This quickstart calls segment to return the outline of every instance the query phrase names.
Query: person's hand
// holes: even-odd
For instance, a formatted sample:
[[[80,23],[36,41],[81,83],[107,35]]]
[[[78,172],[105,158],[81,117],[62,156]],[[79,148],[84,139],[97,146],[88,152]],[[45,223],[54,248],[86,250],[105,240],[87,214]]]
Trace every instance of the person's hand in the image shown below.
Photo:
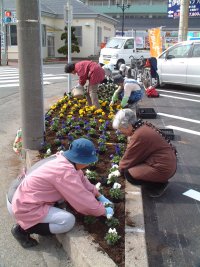
[[[113,208],[109,207],[107,207],[106,210],[106,215],[107,219],[111,219],[113,217],[114,213],[114,212]]]
[[[106,204],[110,204],[113,205],[113,203],[105,197],[102,195],[101,195],[97,198],[105,207]]]

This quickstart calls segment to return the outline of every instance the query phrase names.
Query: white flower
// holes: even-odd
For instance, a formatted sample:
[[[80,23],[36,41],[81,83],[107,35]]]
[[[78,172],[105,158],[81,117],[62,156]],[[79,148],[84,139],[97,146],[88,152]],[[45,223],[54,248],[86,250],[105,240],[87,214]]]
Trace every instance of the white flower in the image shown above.
[[[117,232],[115,228],[111,229],[113,228],[109,228],[108,233],[118,234],[117,233]]]
[[[120,184],[116,182],[115,182],[113,186],[114,189],[118,189],[119,188],[120,189],[121,188],[121,184]]]
[[[86,175],[87,173],[89,175],[91,172],[88,168],[86,171]]]
[[[112,218],[112,214],[107,214],[107,216],[106,216],[108,220]]]
[[[119,171],[117,170],[116,170],[112,172],[108,175],[108,179],[109,179],[114,176],[115,177],[119,177],[121,175]]]
[[[111,170],[115,168],[117,168],[118,170],[119,166],[120,165],[114,164],[111,168]]]
[[[101,183],[99,182],[94,186],[98,189],[96,190],[100,190],[101,188]]]
[[[47,155],[51,155],[51,149],[49,149],[51,148],[47,149],[46,153]]]

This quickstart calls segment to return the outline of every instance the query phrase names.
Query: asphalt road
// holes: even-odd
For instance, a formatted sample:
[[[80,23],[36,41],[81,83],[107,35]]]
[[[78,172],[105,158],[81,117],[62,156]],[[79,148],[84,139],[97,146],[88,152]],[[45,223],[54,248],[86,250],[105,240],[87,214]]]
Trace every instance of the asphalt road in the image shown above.
[[[200,267],[200,255],[199,251],[200,245],[200,241],[199,237],[200,231],[200,202],[192,198],[194,193],[189,197],[182,194],[191,189],[200,193],[200,166],[199,162],[200,154],[200,90],[193,90],[190,88],[186,88],[175,86],[169,86],[159,90],[160,96],[158,99],[149,99],[148,103],[149,107],[153,107],[158,114],[157,119],[150,121],[154,124],[161,128],[167,127],[173,129],[175,134],[175,139],[172,143],[176,146],[178,153],[178,163],[176,175],[170,181],[170,185],[165,194],[159,198],[152,198],[148,197],[148,192],[143,191],[143,201],[144,209],[147,247],[149,263],[149,267],[159,267],[163,266],[170,267]]]

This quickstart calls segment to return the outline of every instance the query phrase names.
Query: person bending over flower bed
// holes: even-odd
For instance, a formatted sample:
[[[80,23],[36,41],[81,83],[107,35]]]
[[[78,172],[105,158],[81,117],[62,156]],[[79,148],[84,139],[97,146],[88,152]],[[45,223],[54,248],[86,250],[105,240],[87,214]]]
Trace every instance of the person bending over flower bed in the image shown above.
[[[88,105],[92,106],[93,105],[94,105],[98,108],[100,108],[97,91],[98,90],[98,86],[105,78],[105,72],[103,68],[97,63],[92,61],[84,60],[86,61],[81,61],[77,63],[70,63],[66,64],[65,68],[65,72],[68,73],[77,74],[79,77],[79,85],[84,86],[87,80],[89,80],[89,85],[87,91],[87,97]]]
[[[114,104],[118,99],[121,100],[121,104],[122,108],[124,108],[128,106],[130,104],[135,104],[142,99],[142,95],[143,96],[141,88],[138,82],[135,80],[131,78],[125,78],[121,75],[119,74],[113,77],[113,83],[119,86],[118,87],[118,88],[114,93],[112,97],[112,101],[111,101],[110,105]]]
[[[125,152],[119,163],[119,171],[124,174],[125,178],[131,183],[135,185],[145,185],[150,190],[152,196],[160,196],[167,187],[169,179],[175,174],[177,165],[176,150],[157,128],[148,122],[144,122],[141,120],[136,120],[135,112],[130,109],[122,109],[116,114],[113,121],[113,128],[118,130],[130,139]]]
[[[16,219],[17,224],[13,226],[11,231],[13,235],[23,248],[28,248],[37,245],[37,241],[29,235],[35,233],[41,235],[56,234],[65,233],[72,229],[75,223],[75,218],[73,214],[65,210],[55,207],[56,203],[63,200],[67,202],[77,211],[85,215],[113,217],[113,211],[112,207],[104,207],[105,203],[111,203],[109,200],[99,193],[95,186],[90,183],[88,179],[84,175],[82,169],[88,166],[89,164],[97,161],[96,150],[94,144],[89,140],[84,138],[80,138],[73,141],[68,151],[60,152],[36,163],[30,170],[25,177],[20,180],[15,181],[9,189],[7,197],[7,206],[10,213]]]

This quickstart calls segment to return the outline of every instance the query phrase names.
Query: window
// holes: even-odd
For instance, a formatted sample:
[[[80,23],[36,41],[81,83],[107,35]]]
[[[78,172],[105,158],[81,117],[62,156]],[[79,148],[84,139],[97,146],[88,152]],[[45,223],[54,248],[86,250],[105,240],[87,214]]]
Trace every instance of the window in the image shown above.
[[[191,46],[191,44],[186,44],[188,45],[183,45],[177,46],[173,48],[170,51],[169,49],[168,56],[169,56],[173,58],[183,58],[188,57]]]
[[[75,32],[74,33],[78,41],[79,46],[82,46],[82,26],[75,26],[74,29],[75,27]]]
[[[17,29],[16,25],[10,25],[9,29],[10,31],[10,40],[8,40],[8,44],[11,46],[16,46],[17,44]]]
[[[200,57],[200,42],[199,44],[195,44],[193,50],[192,57]]]
[[[134,47],[134,39],[128,39],[125,44],[124,47],[124,49],[133,49]]]
[[[42,24],[41,26],[42,36],[42,47],[46,47],[46,25]]]
[[[97,46],[101,46],[100,45],[102,41],[102,28],[98,26],[97,29]]]

